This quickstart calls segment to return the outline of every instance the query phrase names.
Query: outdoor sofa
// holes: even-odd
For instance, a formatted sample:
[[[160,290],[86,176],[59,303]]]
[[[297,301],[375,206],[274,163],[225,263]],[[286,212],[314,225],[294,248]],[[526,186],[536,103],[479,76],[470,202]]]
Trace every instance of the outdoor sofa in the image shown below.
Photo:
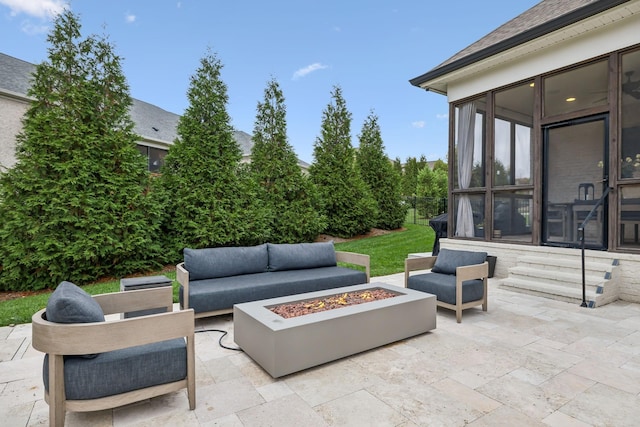
[[[181,308],[194,310],[196,318],[232,313],[234,304],[367,283],[370,275],[369,256],[355,253],[336,251],[332,242],[280,244],[265,243],[261,245],[245,247],[223,247],[198,249],[184,248],[184,262],[177,265],[177,279],[180,284],[179,296]],[[348,267],[337,266],[338,262],[364,267],[364,271]]]

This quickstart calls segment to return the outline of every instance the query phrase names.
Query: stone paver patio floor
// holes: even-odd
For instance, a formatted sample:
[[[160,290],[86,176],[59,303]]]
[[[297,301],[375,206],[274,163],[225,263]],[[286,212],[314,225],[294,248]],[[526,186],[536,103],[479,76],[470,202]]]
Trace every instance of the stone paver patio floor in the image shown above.
[[[185,391],[178,392],[112,410],[90,413],[67,413],[67,426],[330,426],[637,426],[640,419],[640,304],[616,302],[594,310],[500,289],[496,279],[490,282],[489,311],[485,313],[479,307],[465,310],[461,324],[456,324],[453,311],[438,309],[436,329],[432,332],[275,380],[243,353],[224,349],[218,346],[219,332],[196,333],[197,408],[190,412]],[[48,405],[44,402],[41,376],[42,354],[30,348],[31,324],[0,328],[0,424],[4,426],[32,426],[48,424]],[[223,343],[234,347],[232,316],[197,321],[196,329],[218,328],[230,331]],[[371,280],[401,285],[404,276],[399,274]]]

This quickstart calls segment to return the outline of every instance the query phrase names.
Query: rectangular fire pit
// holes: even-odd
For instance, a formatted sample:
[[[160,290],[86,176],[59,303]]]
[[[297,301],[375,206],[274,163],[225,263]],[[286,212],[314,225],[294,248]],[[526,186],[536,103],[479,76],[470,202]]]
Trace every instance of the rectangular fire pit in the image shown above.
[[[436,328],[436,297],[430,294],[380,283],[364,284],[234,305],[234,340],[249,356],[275,378],[423,333]],[[338,294],[380,288],[398,294],[394,297],[305,315],[286,319],[272,312],[269,308],[277,305],[306,300],[312,300]]]

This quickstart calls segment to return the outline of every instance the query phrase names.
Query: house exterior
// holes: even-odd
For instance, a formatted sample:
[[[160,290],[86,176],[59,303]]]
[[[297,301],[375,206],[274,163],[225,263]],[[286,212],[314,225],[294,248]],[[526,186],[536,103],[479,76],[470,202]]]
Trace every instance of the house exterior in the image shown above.
[[[10,56],[0,53],[0,171],[4,168],[11,168],[15,163],[15,150],[16,136],[22,128],[22,118],[29,107],[30,99],[27,95],[35,65]],[[140,138],[137,146],[141,153],[147,157],[149,170],[155,172],[159,170],[167,153],[169,148],[177,138],[177,133],[176,129],[180,116],[162,109],[156,106],[134,98],[131,105],[130,115],[135,125],[134,130]],[[242,131],[234,131],[234,136],[242,152],[242,162],[250,162],[252,145],[252,136]],[[308,164],[299,160],[300,167],[304,170],[308,169]]]
[[[433,68],[409,82],[416,87],[447,96],[450,107],[449,166],[450,170],[449,235],[442,245],[483,248],[499,256],[497,275],[509,283],[509,277],[524,269],[523,257],[546,257],[546,262],[530,269],[548,270],[551,259],[574,256],[584,241],[591,262],[621,266],[604,272],[604,276],[618,276],[615,294],[609,300],[622,299],[640,302],[640,280],[637,274],[640,264],[640,0],[544,0]],[[569,266],[563,273],[571,274]]]

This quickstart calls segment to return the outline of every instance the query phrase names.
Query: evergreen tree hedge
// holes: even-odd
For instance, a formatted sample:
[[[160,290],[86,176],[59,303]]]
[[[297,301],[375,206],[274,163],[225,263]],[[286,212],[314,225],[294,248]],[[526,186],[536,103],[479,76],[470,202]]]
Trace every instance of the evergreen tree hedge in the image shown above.
[[[0,176],[0,290],[33,290],[55,287],[62,279],[82,284],[107,275],[121,276],[132,272],[159,266],[155,261],[161,249],[156,240],[158,230],[159,206],[152,201],[149,192],[149,177],[145,161],[136,148],[137,140],[129,114],[131,100],[126,81],[121,69],[121,60],[106,39],[93,36],[81,40],[79,17],[67,11],[57,17],[49,37],[48,60],[37,66],[28,95],[34,98],[23,120],[23,129],[17,137],[16,165]]]
[[[400,183],[400,177],[386,155],[377,116],[370,112],[363,125],[359,140],[359,148],[356,156],[357,164],[361,177],[367,185],[377,204],[377,215],[374,227],[389,230],[400,228],[405,220],[407,208],[402,202]]]
[[[334,236],[347,238],[366,233],[373,227],[377,213],[376,208],[376,203],[366,185],[355,168],[355,155],[350,136],[351,114],[347,109],[340,86],[335,86],[331,94],[333,100],[327,106],[323,113],[321,132],[314,145],[314,154],[315,162],[309,167],[309,173],[320,194],[323,212],[327,218],[327,225],[325,232]]]
[[[189,106],[179,120],[177,128],[178,138],[167,154],[160,178],[159,185],[168,206],[163,226],[166,243],[174,260],[179,260],[182,249],[186,247],[197,248],[223,246],[251,245],[266,241],[267,216],[258,199],[259,189],[246,169],[240,165],[242,153],[233,135],[233,130],[226,108],[228,98],[226,85],[221,79],[222,64],[216,56],[209,51],[200,61],[200,66],[191,78],[187,95]]]
[[[284,96],[276,80],[272,79],[268,83],[264,93],[264,100],[258,103],[253,135],[253,143],[250,168],[254,178],[262,190],[260,197],[269,213],[269,228],[267,233],[269,241],[276,243],[292,243],[313,241],[326,225],[325,219],[317,209],[317,194],[312,182],[301,171],[296,155],[287,139],[286,124],[286,109]]]

